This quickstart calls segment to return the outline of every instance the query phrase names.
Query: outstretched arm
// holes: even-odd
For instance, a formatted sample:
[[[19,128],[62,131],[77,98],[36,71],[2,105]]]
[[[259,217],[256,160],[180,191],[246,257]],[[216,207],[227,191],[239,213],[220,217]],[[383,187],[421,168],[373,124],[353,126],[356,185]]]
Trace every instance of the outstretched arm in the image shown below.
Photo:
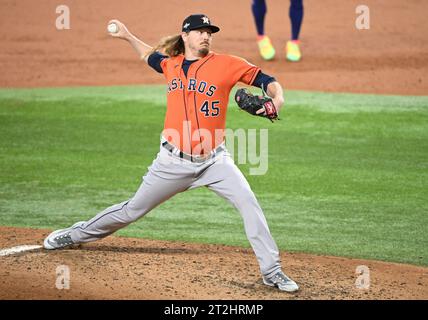
[[[144,60],[147,64],[148,60],[148,56],[145,54],[153,48],[147,44],[143,42],[135,36],[130,32],[128,30],[124,24],[118,20],[114,19],[109,21],[108,24],[113,23],[115,23],[118,27],[118,32],[114,33],[109,33],[111,36],[117,38],[122,39],[128,41],[135,50],[139,56],[141,60]]]

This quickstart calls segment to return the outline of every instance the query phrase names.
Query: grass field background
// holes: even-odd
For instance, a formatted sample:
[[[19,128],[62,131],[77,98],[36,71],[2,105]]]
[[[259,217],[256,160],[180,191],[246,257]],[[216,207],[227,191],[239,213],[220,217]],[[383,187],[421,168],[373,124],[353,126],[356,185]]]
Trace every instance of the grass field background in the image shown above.
[[[282,120],[274,124],[239,111],[234,102],[229,105],[227,128],[269,129],[269,170],[265,176],[249,176],[249,165],[239,165],[249,181],[263,208],[273,236],[282,250],[374,259],[428,265],[428,97],[334,94],[291,91],[286,93],[286,106],[281,114]],[[104,87],[32,89],[0,89],[0,225],[45,228],[55,228],[67,226],[78,220],[87,219],[106,207],[130,198],[138,187],[144,174],[156,155],[165,112],[165,86],[134,86],[130,87]],[[240,216],[230,204],[203,188],[180,194],[152,211],[144,218],[117,233],[124,236],[248,246]]]

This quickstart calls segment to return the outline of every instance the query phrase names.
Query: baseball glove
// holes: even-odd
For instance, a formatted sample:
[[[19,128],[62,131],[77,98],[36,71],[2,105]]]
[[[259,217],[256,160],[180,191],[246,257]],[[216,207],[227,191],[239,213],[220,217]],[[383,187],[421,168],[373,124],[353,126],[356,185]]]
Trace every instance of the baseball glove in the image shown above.
[[[277,111],[272,99],[263,92],[263,96],[256,96],[244,88],[240,88],[242,89],[238,89],[235,95],[235,100],[239,107],[249,113],[253,115],[259,116],[267,118],[272,122],[275,120],[279,120]],[[261,110],[264,108],[263,113]]]

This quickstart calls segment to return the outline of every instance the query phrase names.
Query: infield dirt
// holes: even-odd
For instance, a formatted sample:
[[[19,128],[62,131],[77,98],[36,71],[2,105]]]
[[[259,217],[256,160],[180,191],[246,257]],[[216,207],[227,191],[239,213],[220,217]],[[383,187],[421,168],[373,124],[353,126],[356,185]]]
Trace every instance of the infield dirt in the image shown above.
[[[355,26],[356,8],[362,1],[352,0],[305,0],[305,14],[301,34],[302,61],[298,63],[285,62],[284,44],[290,36],[288,8],[283,1],[269,1],[266,22],[266,30],[277,50],[277,58],[271,62],[265,62],[259,57],[256,42],[256,34],[249,1],[245,0],[230,1],[225,0],[196,2],[189,0],[163,2],[161,7],[157,2],[143,0],[111,1],[101,0],[60,2],[70,7],[70,30],[57,30],[55,22],[58,15],[55,10],[59,2],[55,0],[45,0],[36,4],[33,0],[3,0],[0,5],[0,36],[2,40],[0,52],[0,87],[33,87],[144,84],[151,83],[164,84],[164,78],[140,61],[127,43],[110,37],[107,33],[107,23],[110,19],[117,18],[126,24],[130,31],[152,46],[163,36],[179,33],[183,18],[190,14],[204,11],[221,30],[213,40],[213,51],[238,55],[261,67],[264,72],[274,75],[287,89],[298,89],[337,92],[349,92],[424,95],[428,94],[428,39],[426,35],[428,2],[415,0],[369,0],[364,2],[370,9],[370,30],[358,30]]]
[[[0,262],[0,299],[255,299],[426,299],[428,295],[428,269],[410,265],[296,253],[281,253],[284,270],[300,284],[300,290],[294,294],[288,294],[263,285],[259,274],[257,261],[251,249],[217,245],[197,244],[117,237],[112,236],[99,242],[77,246],[71,249],[53,251],[39,250],[1,257]],[[24,244],[42,244],[44,238],[50,231],[46,230],[4,227],[0,227],[0,248],[6,248]],[[58,290],[56,286],[57,277],[56,268],[64,264],[70,268],[70,290]],[[357,279],[356,268],[362,265],[368,267],[370,272],[370,284],[368,289],[359,289],[356,285]]]

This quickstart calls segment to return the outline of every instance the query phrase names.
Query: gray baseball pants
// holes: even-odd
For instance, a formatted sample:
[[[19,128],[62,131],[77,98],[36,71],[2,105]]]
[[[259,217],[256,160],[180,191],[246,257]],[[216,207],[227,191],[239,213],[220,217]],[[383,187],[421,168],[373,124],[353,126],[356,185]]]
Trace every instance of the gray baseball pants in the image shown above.
[[[256,198],[243,174],[235,164],[228,151],[224,148],[213,157],[201,163],[196,163],[180,158],[175,151],[171,152],[161,146],[160,151],[145,175],[142,183],[133,197],[127,201],[109,207],[79,227],[72,229],[71,236],[74,243],[82,243],[94,241],[109,235],[142,217],[157,206],[178,193],[198,187],[205,186],[230,202],[241,214],[244,224],[246,235],[254,251],[259,263],[261,274],[267,276],[272,274],[281,269],[278,248],[271,235],[265,218]]]

